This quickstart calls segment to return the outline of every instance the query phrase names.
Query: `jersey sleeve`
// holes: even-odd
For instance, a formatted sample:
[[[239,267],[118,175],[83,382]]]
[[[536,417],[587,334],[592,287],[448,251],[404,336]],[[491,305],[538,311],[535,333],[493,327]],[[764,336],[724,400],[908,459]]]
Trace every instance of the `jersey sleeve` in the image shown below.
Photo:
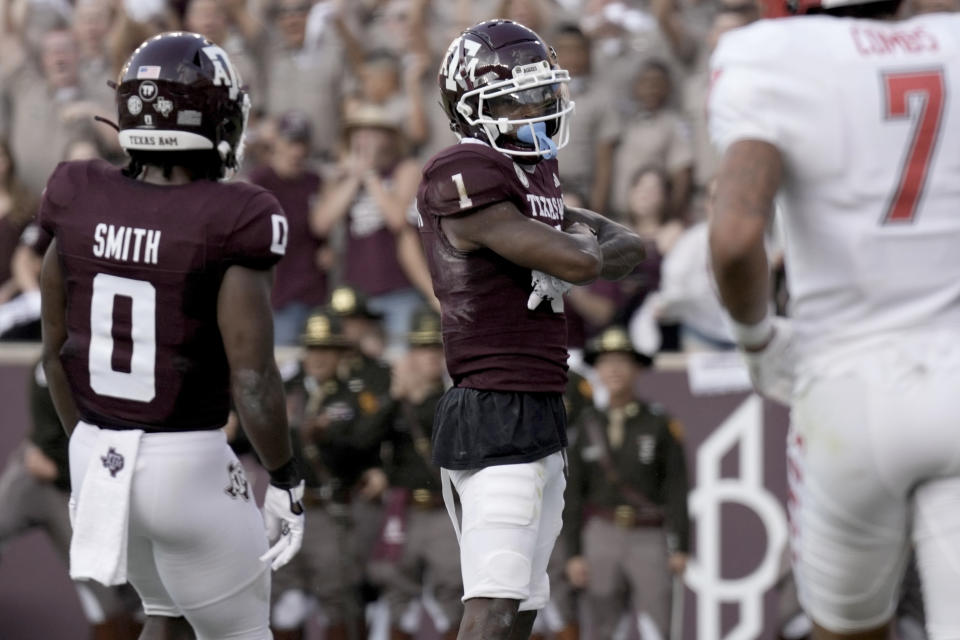
[[[241,209],[235,224],[226,241],[225,248],[225,262],[255,269],[268,269],[273,266],[284,256],[288,240],[289,227],[285,214],[274,196],[265,191],[260,191],[252,196]]]
[[[777,55],[756,55],[757,51],[769,52],[771,47],[763,45],[775,35],[760,24],[761,29],[742,28],[724,35],[711,60],[708,114],[710,137],[720,155],[732,144],[740,140],[756,140],[766,142],[782,148],[784,137],[783,116],[796,110],[789,97],[790,72],[777,66]]]
[[[476,210],[509,199],[509,181],[500,165],[493,159],[484,154],[467,151],[462,151],[437,160],[425,169],[424,174],[423,204],[426,212],[440,217]]]
[[[26,226],[21,234],[19,241],[20,245],[30,248],[37,256],[43,256],[46,252],[53,239],[52,235],[36,222],[32,222]]]

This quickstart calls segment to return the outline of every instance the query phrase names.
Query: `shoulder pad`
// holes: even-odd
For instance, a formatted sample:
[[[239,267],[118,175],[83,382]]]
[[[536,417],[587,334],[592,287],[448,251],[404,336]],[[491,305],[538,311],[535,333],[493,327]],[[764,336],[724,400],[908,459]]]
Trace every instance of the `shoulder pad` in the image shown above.
[[[424,213],[437,216],[452,215],[485,207],[511,198],[513,187],[519,180],[513,176],[512,161],[501,154],[484,145],[476,144],[460,144],[449,148],[434,157],[423,171],[422,197],[420,202]]]

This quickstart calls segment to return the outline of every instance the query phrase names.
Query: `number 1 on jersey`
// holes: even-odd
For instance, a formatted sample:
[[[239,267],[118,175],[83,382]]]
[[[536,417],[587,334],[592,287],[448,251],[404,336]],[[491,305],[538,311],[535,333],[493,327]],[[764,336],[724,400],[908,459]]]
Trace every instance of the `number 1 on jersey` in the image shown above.
[[[919,106],[909,145],[895,190],[883,218],[883,224],[912,222],[929,172],[930,164],[939,134],[944,104],[944,80],[942,68],[920,71],[884,73],[882,77],[886,104],[885,119],[892,120],[911,118],[910,107],[910,97],[915,96]]]
[[[463,173],[455,173],[451,177],[457,188],[459,197],[459,204],[461,209],[466,209],[473,206],[472,200],[468,197],[462,174]]]

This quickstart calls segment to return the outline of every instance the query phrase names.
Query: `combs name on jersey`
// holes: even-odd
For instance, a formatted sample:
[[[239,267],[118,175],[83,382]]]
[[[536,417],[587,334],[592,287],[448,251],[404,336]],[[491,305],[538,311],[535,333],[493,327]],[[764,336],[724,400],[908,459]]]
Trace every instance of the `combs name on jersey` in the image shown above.
[[[549,219],[555,221],[561,221],[563,218],[563,199],[556,197],[548,197],[531,194],[527,194],[526,197],[531,211],[534,216]]]
[[[95,257],[136,263],[151,264],[157,264],[161,234],[160,230],[155,230],[102,223],[98,223],[95,228],[94,235],[94,244],[92,250]]]

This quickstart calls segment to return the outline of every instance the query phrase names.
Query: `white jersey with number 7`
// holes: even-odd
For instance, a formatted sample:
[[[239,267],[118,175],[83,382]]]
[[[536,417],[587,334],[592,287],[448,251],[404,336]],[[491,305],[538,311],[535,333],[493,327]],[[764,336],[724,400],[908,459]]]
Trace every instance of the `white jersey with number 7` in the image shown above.
[[[712,139],[722,152],[738,140],[761,140],[777,146],[783,159],[784,173],[778,202],[782,205],[788,282],[799,346],[807,356],[843,342],[905,329],[960,328],[960,14],[930,14],[895,23],[819,16],[766,20],[724,35],[712,59],[712,88],[708,106]]]

